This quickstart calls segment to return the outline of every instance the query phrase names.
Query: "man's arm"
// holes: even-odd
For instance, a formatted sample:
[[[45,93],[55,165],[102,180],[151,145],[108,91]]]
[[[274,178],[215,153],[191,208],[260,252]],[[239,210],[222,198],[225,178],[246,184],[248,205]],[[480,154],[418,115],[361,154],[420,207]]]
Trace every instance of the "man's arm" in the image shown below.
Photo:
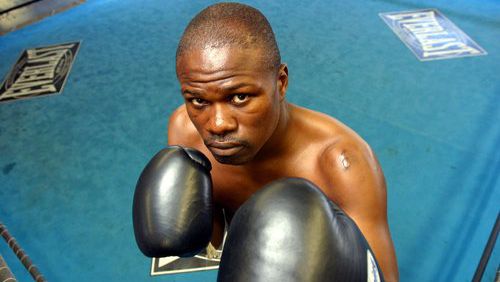
[[[196,141],[199,137],[195,127],[189,119],[184,104],[176,109],[172,114],[169,120],[168,127],[168,145],[179,145],[185,147],[189,147],[196,148]],[[220,247],[223,241],[225,222],[222,209],[218,205],[214,205],[213,212],[213,231],[211,240],[211,244],[216,248]]]
[[[341,207],[357,224],[371,247],[381,268],[386,281],[398,281],[399,277],[396,256],[387,221],[387,200],[385,180],[379,164],[370,147],[363,140],[353,140],[337,142],[328,147],[322,157],[321,162],[322,173],[329,183],[328,187],[324,191],[328,197]]]

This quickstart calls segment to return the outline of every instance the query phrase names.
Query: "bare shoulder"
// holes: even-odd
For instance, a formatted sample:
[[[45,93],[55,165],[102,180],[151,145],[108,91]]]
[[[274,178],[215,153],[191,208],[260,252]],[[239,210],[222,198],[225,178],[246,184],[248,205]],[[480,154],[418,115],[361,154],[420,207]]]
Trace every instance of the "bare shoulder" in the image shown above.
[[[340,121],[332,117],[325,114],[307,109],[294,106],[303,124],[301,132],[307,132],[308,136],[308,143],[311,139],[319,143],[320,151],[318,151],[320,162],[327,164],[334,165],[345,170],[350,166],[345,162],[338,162],[340,156],[350,156],[352,163],[362,159],[369,160],[376,160],[372,150],[365,140],[362,139],[356,132]],[[371,162],[372,165],[379,165],[375,163]],[[336,160],[337,162],[331,162]]]
[[[169,119],[168,128],[168,145],[180,145],[188,147],[198,147],[201,139],[196,129],[189,118],[186,110],[185,105],[181,105],[173,112]]]
[[[355,132],[344,125],[341,125],[341,129],[337,129],[336,135],[331,137],[331,142],[327,142],[324,147],[322,152],[319,157],[319,161],[323,168],[327,169],[329,173],[355,174],[351,176],[361,173],[377,176],[382,174],[381,168],[375,155],[370,145]]]
[[[322,140],[318,144],[317,159],[322,186],[324,192],[347,212],[358,213],[362,210],[373,208],[383,211],[386,209],[386,188],[385,181],[381,167],[373,151],[367,142],[360,137],[356,132],[341,122],[334,118],[324,114],[307,110],[309,124],[312,119],[314,125],[311,125],[317,140]]]

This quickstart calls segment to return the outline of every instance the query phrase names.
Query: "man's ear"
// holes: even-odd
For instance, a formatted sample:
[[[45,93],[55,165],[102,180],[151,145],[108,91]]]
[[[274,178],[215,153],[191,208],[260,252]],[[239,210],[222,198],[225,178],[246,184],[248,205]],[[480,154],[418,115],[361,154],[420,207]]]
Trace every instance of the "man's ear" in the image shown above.
[[[280,66],[278,74],[277,86],[280,99],[280,101],[283,101],[285,97],[288,85],[288,69],[287,65],[284,63],[280,65]]]

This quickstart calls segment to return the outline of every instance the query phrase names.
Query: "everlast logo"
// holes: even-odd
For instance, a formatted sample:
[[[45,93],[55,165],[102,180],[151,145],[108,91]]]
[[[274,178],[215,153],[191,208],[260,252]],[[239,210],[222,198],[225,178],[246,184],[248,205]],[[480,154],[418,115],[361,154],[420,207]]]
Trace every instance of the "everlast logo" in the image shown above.
[[[400,38],[415,54],[419,59],[424,60],[438,59],[456,57],[483,55],[487,53],[484,50],[437,10],[428,9],[408,12],[386,13],[380,14],[384,20]]]
[[[20,57],[0,88],[0,102],[49,94],[59,93],[62,89],[79,47],[80,43],[76,42],[46,47],[25,50]]]

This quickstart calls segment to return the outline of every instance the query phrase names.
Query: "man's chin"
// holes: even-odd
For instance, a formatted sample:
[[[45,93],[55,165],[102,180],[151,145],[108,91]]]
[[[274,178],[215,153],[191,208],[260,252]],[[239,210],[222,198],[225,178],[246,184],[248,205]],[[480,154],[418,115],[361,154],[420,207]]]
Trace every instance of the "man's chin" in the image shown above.
[[[213,157],[220,163],[230,165],[242,165],[248,162],[248,160],[242,157],[237,155],[227,156],[223,156],[217,155],[212,152]]]

